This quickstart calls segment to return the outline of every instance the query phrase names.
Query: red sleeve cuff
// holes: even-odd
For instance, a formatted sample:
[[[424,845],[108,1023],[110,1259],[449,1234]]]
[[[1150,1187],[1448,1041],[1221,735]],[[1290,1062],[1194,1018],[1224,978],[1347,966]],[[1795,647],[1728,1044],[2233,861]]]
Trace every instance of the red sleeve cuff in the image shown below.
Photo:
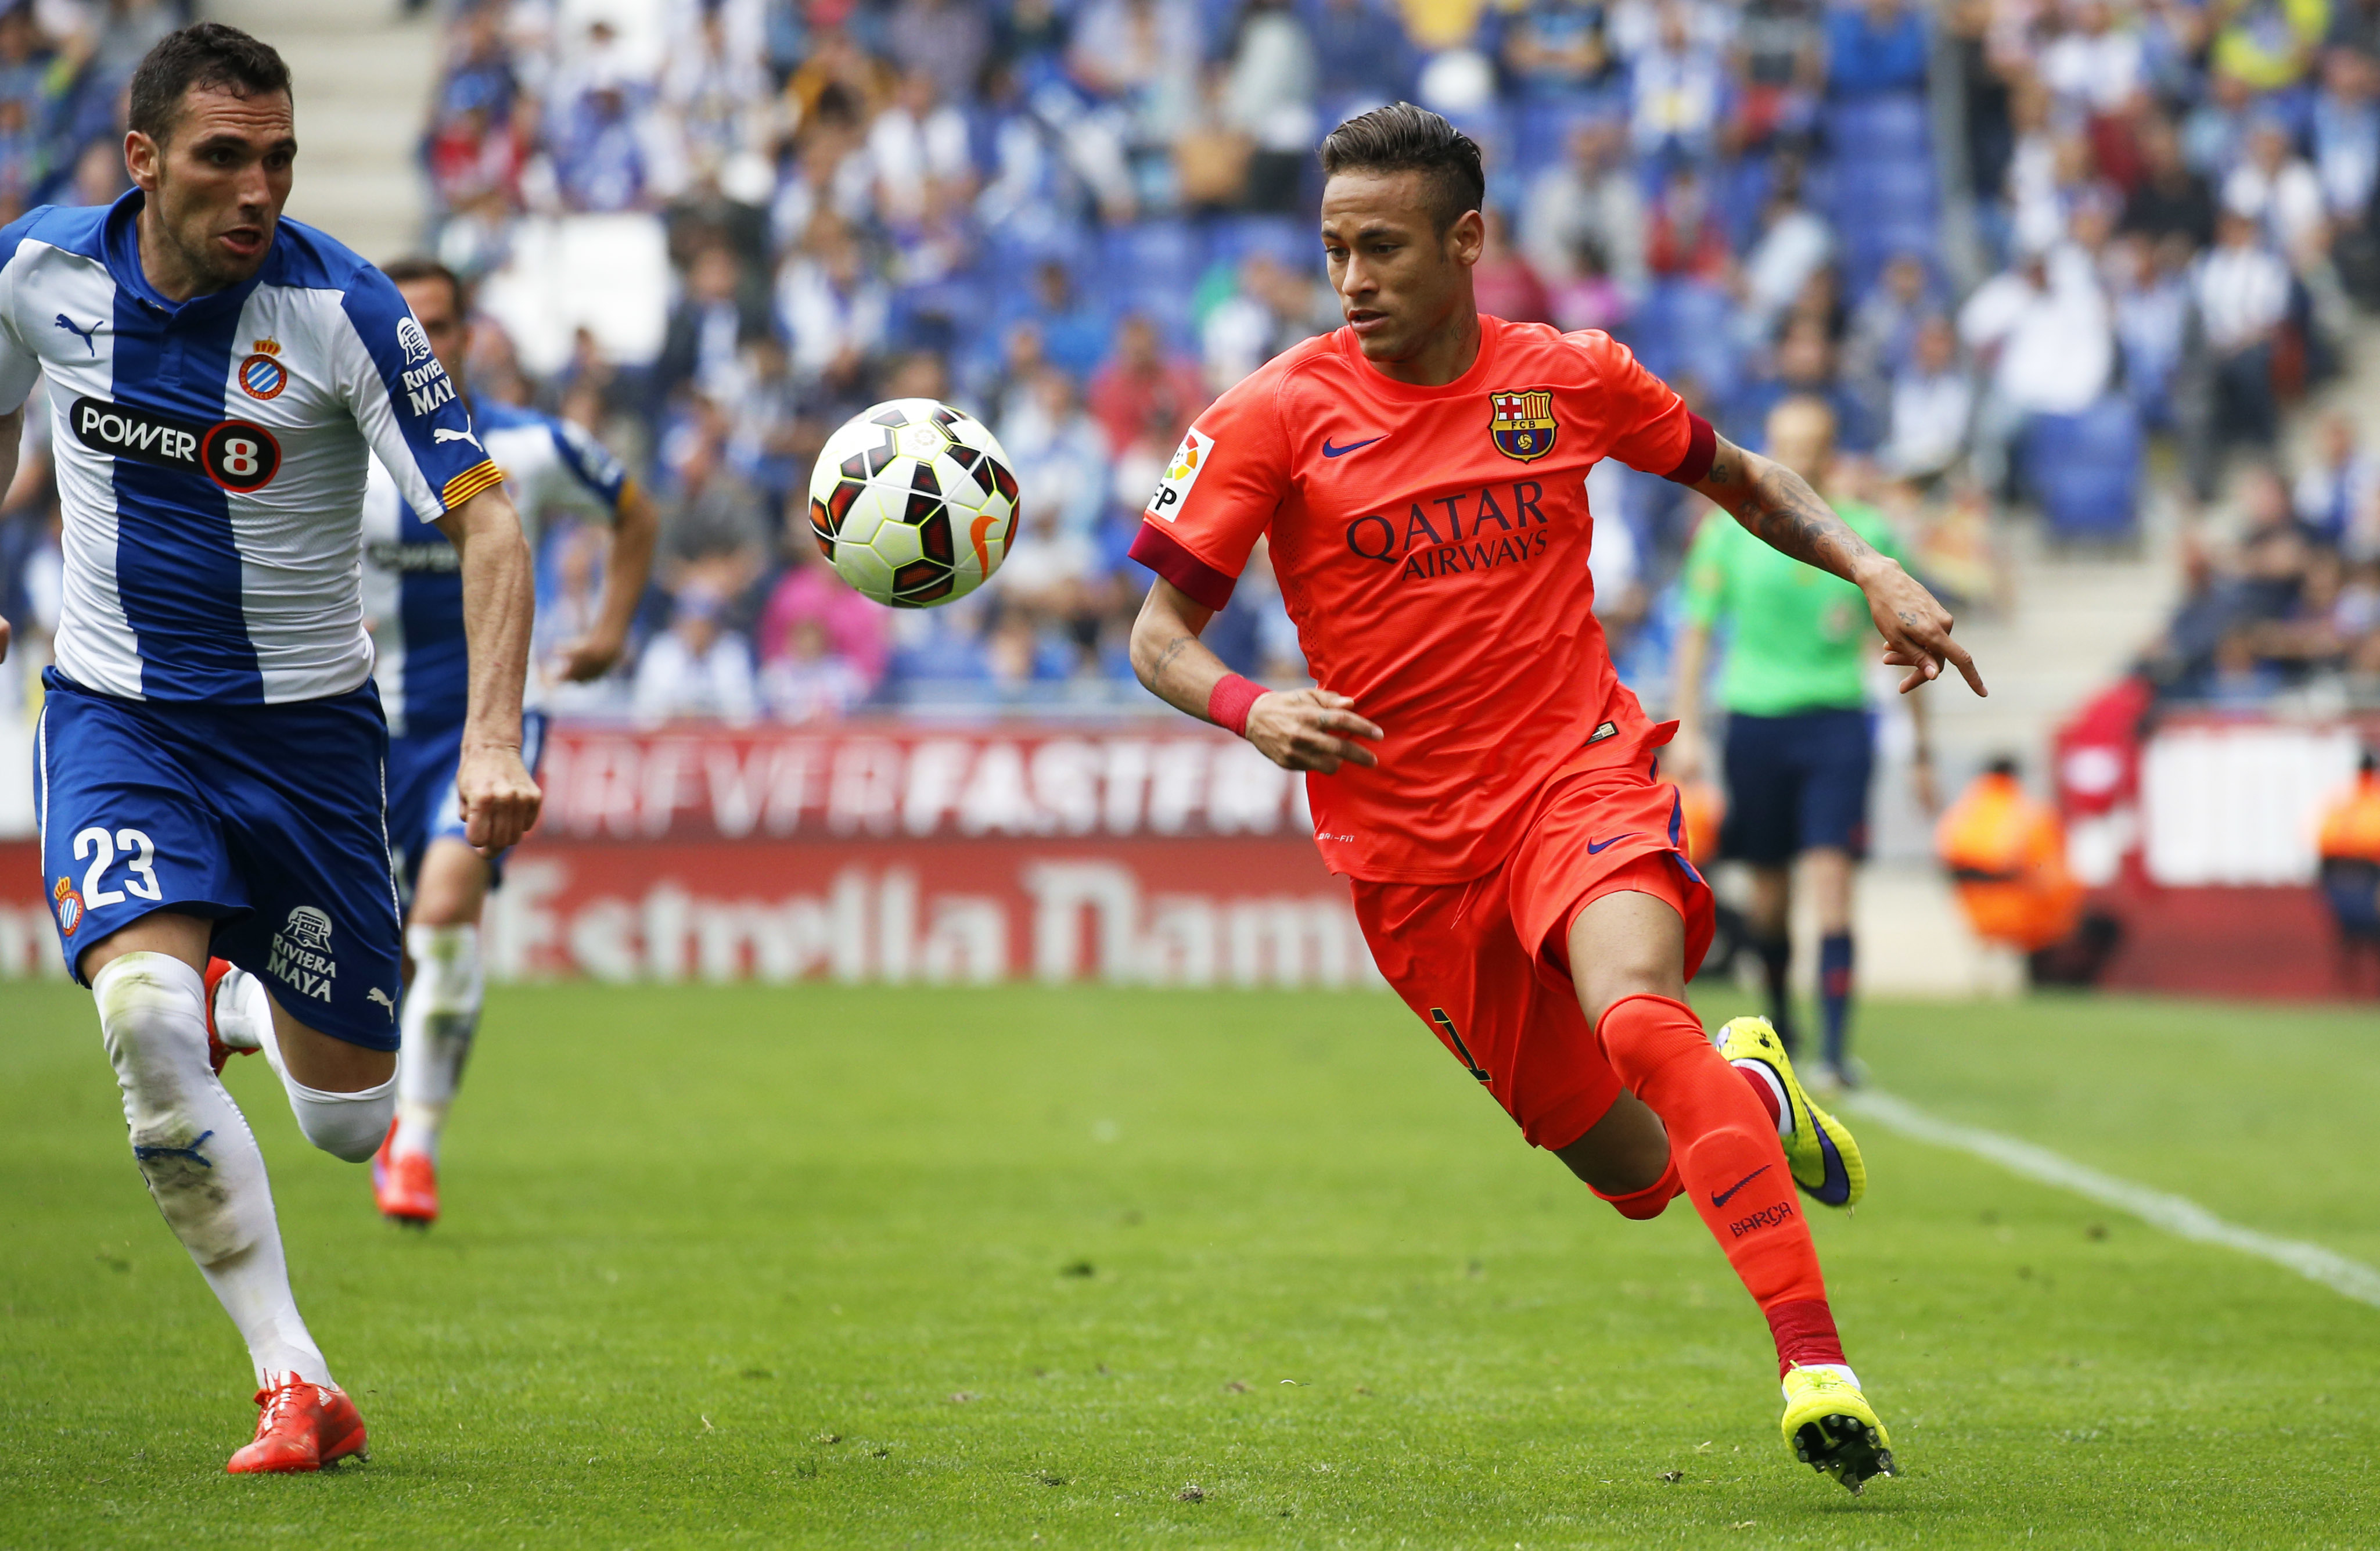
[[[1670,482],[1687,485],[1696,484],[1708,475],[1715,459],[1717,436],[1714,428],[1702,417],[1688,410],[1690,433],[1688,447],[1680,464],[1665,477]]]
[[[1129,556],[1165,579],[1200,605],[1220,611],[1228,605],[1237,579],[1208,565],[1165,531],[1145,521],[1127,553]]]

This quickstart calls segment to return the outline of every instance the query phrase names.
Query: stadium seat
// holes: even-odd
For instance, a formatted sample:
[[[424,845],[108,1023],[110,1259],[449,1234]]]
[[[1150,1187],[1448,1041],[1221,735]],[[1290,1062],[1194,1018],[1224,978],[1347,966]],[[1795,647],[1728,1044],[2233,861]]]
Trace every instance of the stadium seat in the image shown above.
[[[2053,540],[2102,542],[2130,537],[2135,524],[2143,467],[2143,436],[2137,410],[2127,398],[2112,393],[2079,414],[2034,416],[2022,435],[2022,467],[2028,487],[2040,505]]]
[[[1301,217],[1268,214],[1232,214],[1216,219],[1208,229],[1206,254],[1207,261],[1235,263],[1257,252],[1267,253],[1285,263],[1303,263],[1311,261],[1319,249],[1312,223]]]
[[[1930,155],[1929,108],[1925,99],[1914,94],[1893,93],[1835,104],[1827,110],[1826,126],[1829,147],[1835,155],[1852,163],[1895,155]]]

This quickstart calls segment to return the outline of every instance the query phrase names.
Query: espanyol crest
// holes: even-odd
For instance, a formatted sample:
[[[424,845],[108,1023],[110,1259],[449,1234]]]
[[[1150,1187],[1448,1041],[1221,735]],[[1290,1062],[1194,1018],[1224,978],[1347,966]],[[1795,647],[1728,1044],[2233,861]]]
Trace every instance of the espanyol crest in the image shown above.
[[[1523,462],[1537,460],[1549,453],[1554,446],[1557,429],[1550,390],[1527,390],[1491,393],[1491,437],[1498,450],[1509,458]]]

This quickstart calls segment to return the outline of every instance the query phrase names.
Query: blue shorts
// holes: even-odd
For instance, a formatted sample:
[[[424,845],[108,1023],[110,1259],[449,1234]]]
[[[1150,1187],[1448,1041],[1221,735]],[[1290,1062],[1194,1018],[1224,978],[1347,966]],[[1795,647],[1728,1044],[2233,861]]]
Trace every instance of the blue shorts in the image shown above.
[[[35,750],[43,886],[68,967],[79,982],[81,950],[151,912],[165,909],[214,921],[212,952],[262,978],[283,1008],[308,1027],[369,1049],[396,1049],[401,931],[384,824],[382,780],[387,738],[377,691],[370,682],[344,695],[288,704],[223,705],[122,700],[84,690],[52,668],[43,673],[46,694]]]
[[[1764,867],[1786,864],[1805,849],[1840,849],[1858,859],[1867,849],[1867,804],[1873,764],[1873,733],[1868,712],[1860,708],[1816,710],[1775,716],[1730,714],[1723,757],[1728,807],[1721,825],[1720,854]]]
[[[389,836],[402,900],[409,912],[421,863],[431,843],[443,837],[467,838],[456,787],[462,730],[460,725],[435,731],[391,738],[388,774]],[[547,722],[542,711],[524,711],[522,721],[522,759],[533,780],[540,772]],[[492,886],[501,886],[503,852],[489,860]]]

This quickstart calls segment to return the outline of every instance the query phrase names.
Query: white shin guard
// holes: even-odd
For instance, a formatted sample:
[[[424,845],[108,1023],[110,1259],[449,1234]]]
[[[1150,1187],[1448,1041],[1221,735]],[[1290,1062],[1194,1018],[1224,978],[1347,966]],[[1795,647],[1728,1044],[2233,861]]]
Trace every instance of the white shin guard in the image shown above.
[[[242,1333],[258,1374],[294,1371],[310,1382],[328,1384],[332,1377],[292,1299],[263,1160],[245,1118],[209,1066],[201,978],[185,963],[158,952],[122,954],[101,971],[92,983],[105,1048],[118,1078],[134,1158],[159,1209]]]
[[[312,1145],[346,1162],[358,1163],[370,1158],[386,1137],[394,1114],[396,1080],[394,1076],[374,1087],[347,1093],[313,1089],[293,1078],[279,1048],[266,990],[259,978],[249,975],[245,994],[250,999],[249,1016],[260,1033],[261,1049],[284,1086],[299,1129]]]
[[[475,924],[443,926],[415,924],[407,929],[407,946],[415,965],[401,1012],[402,1043],[397,1074],[399,1127],[395,1150],[436,1155],[438,1141],[473,1045],[484,994],[480,928]]]

